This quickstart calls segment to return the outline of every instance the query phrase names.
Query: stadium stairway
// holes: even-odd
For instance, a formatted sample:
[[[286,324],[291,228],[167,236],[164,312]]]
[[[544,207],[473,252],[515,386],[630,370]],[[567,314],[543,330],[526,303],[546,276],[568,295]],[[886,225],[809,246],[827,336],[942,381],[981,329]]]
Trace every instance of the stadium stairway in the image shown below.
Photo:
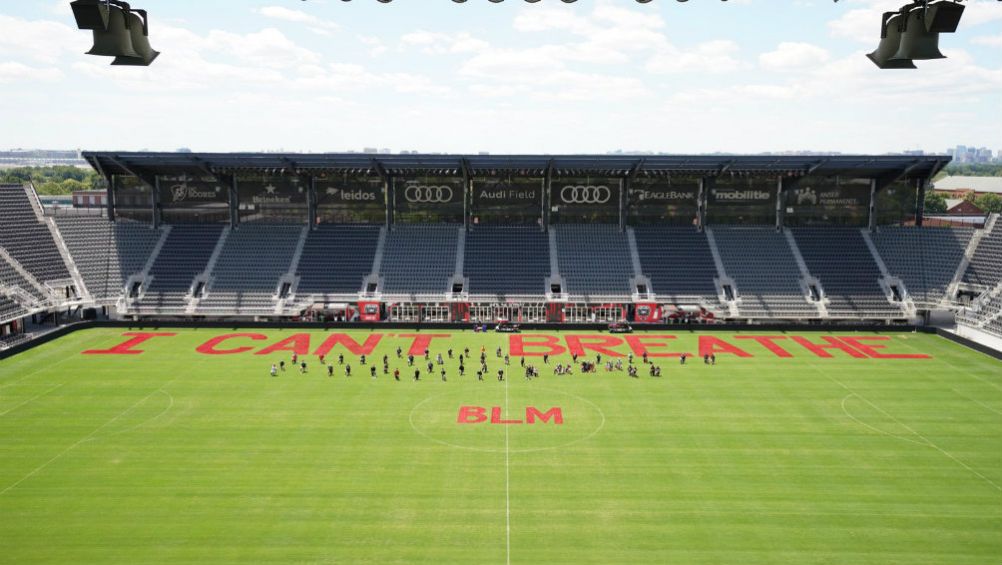
[[[313,302],[336,301],[357,299],[366,278],[379,268],[375,260],[383,230],[382,226],[362,225],[321,224],[310,231],[306,239],[296,273],[298,280],[295,302],[296,306],[305,306]]]
[[[565,224],[551,227],[551,233],[556,232],[551,241],[556,241],[557,273],[564,282],[564,292],[569,295],[571,301],[607,301],[628,300],[632,294],[631,281],[634,277],[634,267],[631,257],[627,234],[619,229],[619,225],[593,225]]]
[[[726,274],[733,279],[738,296],[736,303],[740,317],[755,319],[807,319],[819,317],[819,312],[815,304],[807,300],[808,293],[802,281],[804,277],[794,254],[789,245],[785,234],[770,226],[750,226],[746,227],[714,227],[712,233]]]
[[[187,312],[190,300],[190,292],[196,277],[203,274],[220,240],[224,238],[229,230],[218,224],[173,224],[152,264],[148,266],[147,281],[138,298],[127,300],[127,312],[138,314],[160,314],[181,315]]]
[[[206,266],[206,282],[204,296],[198,298],[193,312],[202,315],[210,314],[221,316],[236,314],[241,315],[269,315],[275,312],[280,281],[287,275],[303,233],[303,226],[280,224],[246,223],[230,231],[227,236],[220,238],[216,251]]]
[[[969,243],[975,232],[968,228],[915,227],[903,226],[881,228],[870,236],[889,273],[903,281],[913,301],[921,308],[933,308],[948,304],[948,291],[962,261]]]
[[[998,224],[999,214],[993,214],[986,227],[979,241],[962,280],[973,288],[983,290],[993,287],[1002,280],[1002,228]]]
[[[423,295],[435,300],[440,299],[448,292],[457,267],[457,253],[461,228],[450,224],[425,224],[408,226],[396,225],[387,233],[379,272],[380,286],[384,298],[400,297],[413,298]]]
[[[546,283],[550,273],[550,247],[549,236],[533,226],[476,226],[467,234],[464,263],[464,275],[469,282],[468,292],[473,297],[491,300],[504,300],[527,296],[538,297],[547,293]]]
[[[146,224],[124,220],[112,222],[101,217],[87,216],[61,216],[52,220],[61,235],[59,239],[63,241],[75,270],[80,274],[92,300],[99,304],[114,304],[125,293],[126,283],[132,276],[141,272],[162,235]]]
[[[906,316],[900,304],[891,302],[881,284],[882,274],[859,229],[854,227],[801,227],[792,229],[793,237],[809,272],[820,280],[827,303],[826,308],[829,317],[851,319],[898,319]]]
[[[638,226],[633,228],[643,273],[650,281],[653,292],[659,301],[669,301],[676,304],[701,305],[712,307],[719,307],[718,291],[715,279],[719,276],[706,235],[692,227],[682,226]]]
[[[56,244],[52,233],[39,215],[37,198],[31,186],[5,184],[0,186],[0,246],[38,281],[54,290],[76,284],[70,274],[65,260]]]

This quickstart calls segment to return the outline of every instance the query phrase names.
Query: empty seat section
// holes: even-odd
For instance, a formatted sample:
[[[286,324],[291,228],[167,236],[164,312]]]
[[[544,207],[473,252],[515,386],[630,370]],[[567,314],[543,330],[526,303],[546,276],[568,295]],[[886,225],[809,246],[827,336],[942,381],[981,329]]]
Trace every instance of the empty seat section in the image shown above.
[[[821,281],[825,294],[829,301],[827,308],[830,316],[850,318],[857,317],[903,317],[901,306],[889,302],[879,283],[881,273],[859,229],[842,227],[806,227],[792,229],[795,239],[810,273]]]
[[[993,230],[989,233],[984,235],[978,244],[973,257],[965,273],[963,280],[968,283],[992,288],[1002,280],[1002,221],[997,221]]]
[[[871,236],[890,274],[901,279],[913,300],[919,305],[930,306],[938,304],[945,298],[947,290],[961,262],[974,231],[969,228],[911,227],[886,227]]]
[[[297,274],[300,278],[296,295],[354,294],[360,292],[364,278],[371,273],[374,256],[378,245],[380,230],[380,226],[342,225],[325,224],[316,227],[308,235],[297,269]]]
[[[33,285],[25,277],[3,258],[0,258],[0,287],[14,288],[18,288],[35,299],[42,300],[45,296]]]
[[[161,231],[153,230],[150,225],[124,220],[113,222],[97,217],[84,217],[62,216],[56,218],[57,225],[90,294],[95,300],[116,300],[123,295],[125,283],[129,277],[142,271],[161,236]]]
[[[0,245],[40,282],[70,279],[70,274],[48,227],[39,220],[29,198],[29,189],[19,185],[0,185]]]
[[[151,309],[157,311],[183,311],[187,305],[187,296],[194,278],[205,270],[225,226],[208,224],[190,225],[173,225],[148,274],[152,278],[143,298],[135,304],[140,310]]]
[[[762,318],[793,318],[816,317],[820,314],[815,306],[806,300],[805,293],[800,284],[801,273],[795,257],[784,234],[771,227],[761,226],[757,227],[713,227],[713,233],[726,274],[735,281],[739,297],[739,312],[742,316]]]
[[[0,296],[0,323],[4,323],[21,317],[27,315],[28,311],[21,307],[19,303],[12,299],[4,296]]]
[[[211,282],[205,297],[200,301],[197,311],[201,313],[214,313],[223,315],[231,313],[271,313],[276,307],[275,295],[279,281],[288,272],[303,229],[299,226],[289,225],[272,225],[255,223],[242,225],[229,234],[211,272]]]
[[[555,230],[559,268],[565,284],[564,292],[574,296],[630,296],[632,292],[630,282],[634,274],[627,235],[615,225],[571,225],[559,225]]]
[[[706,235],[692,227],[663,226],[644,226],[633,228],[643,273],[650,279],[653,292],[660,298],[680,303],[697,303],[703,300],[717,303],[717,292],[714,280],[718,275]]]
[[[529,295],[542,296],[546,291],[546,280],[550,274],[549,251],[549,237],[537,227],[509,226],[485,226],[474,228],[466,237],[464,260],[464,274],[469,280],[469,294],[486,296]]]
[[[448,291],[449,281],[454,273],[459,230],[456,225],[424,225],[420,226],[396,226],[387,234],[381,266],[381,275],[383,279],[383,292],[390,294],[441,294]]]

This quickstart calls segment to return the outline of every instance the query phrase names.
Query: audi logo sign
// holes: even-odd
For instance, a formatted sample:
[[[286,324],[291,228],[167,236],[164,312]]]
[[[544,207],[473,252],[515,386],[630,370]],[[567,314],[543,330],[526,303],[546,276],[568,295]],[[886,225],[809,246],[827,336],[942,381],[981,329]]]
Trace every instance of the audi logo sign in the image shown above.
[[[610,201],[612,197],[612,190],[607,186],[601,185],[597,186],[593,185],[569,185],[563,187],[560,192],[560,197],[563,202],[569,204],[604,204]]]
[[[452,188],[448,186],[409,185],[405,188],[404,193],[405,200],[411,203],[444,203],[451,202],[455,193]]]

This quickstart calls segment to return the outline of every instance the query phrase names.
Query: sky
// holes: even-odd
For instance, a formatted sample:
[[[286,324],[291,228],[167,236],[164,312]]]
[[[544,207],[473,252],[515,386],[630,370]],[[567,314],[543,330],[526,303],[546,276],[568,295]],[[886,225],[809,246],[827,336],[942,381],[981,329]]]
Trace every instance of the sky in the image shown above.
[[[133,0],[132,6],[150,11],[150,42],[163,54],[149,67],[111,67],[108,58],[83,55],[91,46],[90,31],[76,30],[68,0],[0,0],[0,148],[78,148],[90,150],[146,150],[338,152],[368,147],[454,153],[603,153],[614,150],[676,153],[818,151],[881,153],[915,149],[941,153],[958,144],[1002,150],[1002,1],[970,0],[957,34],[944,34],[939,45],[948,59],[917,62],[918,70],[881,71],[864,56],[879,43],[880,12],[897,10],[902,0],[699,0],[685,1],[580,0],[575,3],[471,0],[396,0],[386,5],[373,0]]]

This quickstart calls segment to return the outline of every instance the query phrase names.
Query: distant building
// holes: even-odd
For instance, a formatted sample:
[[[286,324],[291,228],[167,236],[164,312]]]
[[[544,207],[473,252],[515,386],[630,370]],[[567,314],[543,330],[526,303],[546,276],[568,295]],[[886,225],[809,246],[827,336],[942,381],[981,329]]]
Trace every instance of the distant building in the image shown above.
[[[985,212],[969,200],[961,199],[946,199],[947,215],[955,216],[959,215],[964,216],[981,215]]]
[[[1002,177],[949,176],[933,183],[933,190],[947,194],[951,198],[963,198],[968,194],[973,193],[977,196],[985,194],[995,194],[1002,195]]]
[[[72,193],[72,204],[74,208],[102,208],[107,207],[107,192],[95,190],[93,191],[76,191]]]

